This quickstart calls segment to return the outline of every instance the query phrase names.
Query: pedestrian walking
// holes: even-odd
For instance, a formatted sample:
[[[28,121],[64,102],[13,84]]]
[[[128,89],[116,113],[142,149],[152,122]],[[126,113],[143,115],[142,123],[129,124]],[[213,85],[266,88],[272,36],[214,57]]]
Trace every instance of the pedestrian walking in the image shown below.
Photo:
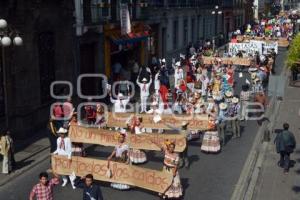
[[[226,138],[224,137],[226,137],[225,133],[226,129],[226,125],[227,109],[228,105],[224,103],[220,103],[219,107],[220,109],[219,114],[217,118],[217,126],[218,134],[222,141],[222,145],[224,146],[226,141],[225,142]]]
[[[81,178],[77,178],[75,181],[75,185],[78,189],[79,188],[83,189],[83,200],[103,200],[103,196],[100,187],[94,183],[93,175],[91,174],[87,174],[86,176]]]
[[[2,168],[2,173],[5,174],[9,174],[12,170],[11,156],[12,150],[11,152],[12,144],[12,139],[7,135],[7,131],[6,131],[1,134],[0,145],[1,143],[1,154],[3,155]]]
[[[35,185],[32,189],[30,193],[29,200],[34,200],[35,196],[37,200],[52,200],[54,199],[53,194],[53,190],[54,186],[59,184],[59,177],[57,174],[53,173],[54,177],[49,182],[48,179],[48,174],[45,172],[41,172],[39,176],[39,183]]]
[[[293,133],[289,131],[289,125],[288,123],[284,123],[283,126],[283,131],[277,134],[276,138],[275,138],[274,142],[276,145],[276,149],[278,154],[280,154],[280,159],[278,163],[279,166],[284,168],[284,172],[286,175],[289,171],[290,163],[290,154],[293,153],[294,150],[296,146],[296,141]]]

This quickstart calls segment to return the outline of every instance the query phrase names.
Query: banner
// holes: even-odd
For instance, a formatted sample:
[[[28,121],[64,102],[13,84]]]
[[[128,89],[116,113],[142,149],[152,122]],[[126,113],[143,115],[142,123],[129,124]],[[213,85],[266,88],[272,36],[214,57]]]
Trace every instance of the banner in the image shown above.
[[[204,64],[210,64],[214,62],[216,58],[217,59],[221,59],[222,61],[222,63],[227,64],[239,65],[246,66],[250,66],[253,59],[253,58],[248,57],[246,58],[230,57],[221,57],[223,58],[215,57],[202,57],[204,62]]]
[[[190,115],[161,115],[161,120],[157,123],[153,120],[155,115],[151,114],[138,114],[139,117],[142,117],[142,126],[146,128],[159,129],[166,129],[171,130],[175,128],[171,126],[174,126],[178,128],[181,128],[181,123],[184,121],[190,122],[188,128],[191,130],[208,130],[208,115],[196,115],[198,114]],[[108,114],[107,125],[109,127],[122,127],[127,128],[127,124],[129,120],[133,117],[134,117],[135,113],[115,113],[109,112]]]
[[[172,174],[164,171],[153,170],[130,165],[124,163],[110,162],[110,168],[112,172],[112,177],[110,178],[106,177],[107,167],[107,161],[81,157],[72,156],[71,164],[66,156],[52,155],[51,159],[52,169],[54,172],[60,175],[70,175],[74,172],[76,176],[85,176],[88,174],[93,174],[94,179],[99,181],[112,182],[131,185],[153,191],[162,193],[166,191],[171,184],[173,178]]]
[[[121,30],[121,35],[125,35],[131,32],[131,28],[130,17],[129,13],[128,6],[127,4],[121,4],[120,7],[120,14]]]
[[[228,52],[231,56],[235,57],[238,52],[241,51],[245,52],[247,55],[251,57],[255,55],[256,51],[257,52],[262,55],[263,47],[262,43],[229,43],[229,48]]]
[[[277,55],[278,51],[278,42],[271,41],[269,42],[262,41],[256,40],[250,40],[250,43],[254,43],[260,45],[262,45],[263,49],[263,54],[266,55],[270,53],[272,49],[274,49]]]
[[[132,134],[128,133],[126,140],[126,142],[131,148],[145,150],[149,150],[160,151],[161,149],[151,142],[154,140],[158,143],[163,144],[167,139],[171,141],[175,141],[176,145],[175,152],[183,152],[186,147],[186,136],[181,134],[147,134],[149,133],[143,134]],[[117,132],[103,129],[93,128],[82,127],[82,126],[71,125],[69,129],[69,136],[72,142],[86,143],[93,144],[97,144],[105,146],[115,146],[118,144]]]
[[[253,40],[265,41],[266,43],[273,42],[278,42],[278,46],[281,47],[288,47],[289,45],[289,40],[288,42],[287,38],[282,38],[284,37],[278,38],[274,38],[276,39],[270,38],[258,37],[244,36],[240,35],[236,37],[239,42],[246,42],[248,39],[248,41]]]

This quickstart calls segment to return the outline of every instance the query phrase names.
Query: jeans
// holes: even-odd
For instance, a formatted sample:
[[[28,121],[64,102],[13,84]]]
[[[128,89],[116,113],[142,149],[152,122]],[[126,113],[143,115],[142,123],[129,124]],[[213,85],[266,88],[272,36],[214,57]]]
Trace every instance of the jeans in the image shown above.
[[[285,171],[289,171],[290,157],[290,153],[283,151],[281,151],[280,154],[280,166],[284,168]]]
[[[223,121],[217,125],[218,134],[222,141],[222,144],[225,145],[225,137],[226,123]]]
[[[240,123],[239,119],[234,119],[233,121],[232,119],[232,124],[233,136],[236,137],[240,137]]]

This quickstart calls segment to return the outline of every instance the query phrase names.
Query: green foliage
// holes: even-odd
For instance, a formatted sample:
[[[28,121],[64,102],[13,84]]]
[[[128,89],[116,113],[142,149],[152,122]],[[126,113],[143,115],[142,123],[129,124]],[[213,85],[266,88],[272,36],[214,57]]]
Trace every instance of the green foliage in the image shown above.
[[[289,49],[286,63],[287,67],[291,69],[295,67],[296,67],[296,65],[295,63],[300,61],[300,34],[297,34],[294,38],[291,44],[290,45]]]

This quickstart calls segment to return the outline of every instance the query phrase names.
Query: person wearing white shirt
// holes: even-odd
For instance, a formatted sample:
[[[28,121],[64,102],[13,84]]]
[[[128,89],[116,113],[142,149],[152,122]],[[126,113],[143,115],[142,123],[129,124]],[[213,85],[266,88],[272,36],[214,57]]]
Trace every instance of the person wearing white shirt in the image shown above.
[[[155,75],[154,82],[154,87],[156,96],[157,95],[159,95],[160,83],[159,77],[160,73],[158,71]]]
[[[204,75],[201,75],[200,79],[202,83],[202,84],[201,88],[202,86],[201,91],[202,96],[206,96],[207,92],[207,88],[209,83],[209,79],[208,76]]]
[[[72,146],[70,138],[66,136],[67,133],[67,129],[61,128],[60,128],[57,133],[61,136],[58,138],[57,139],[57,150],[52,153],[55,154],[63,156],[67,156],[70,162],[71,162],[72,150]],[[71,184],[74,190],[75,189],[77,188],[74,185],[74,179],[73,175],[71,175],[69,176]],[[65,187],[68,181],[67,176],[62,176],[63,182],[62,187]]]
[[[113,99],[111,95],[110,98],[110,102],[114,104],[114,112],[117,113],[125,113],[126,111],[126,107],[129,102],[129,97],[125,98],[124,99],[124,95],[121,93],[119,93],[117,99]]]
[[[178,68],[175,69],[174,79],[175,77],[175,86],[176,86],[180,84],[180,79],[181,81],[184,77],[183,69],[181,68],[180,63],[181,62],[178,62],[174,65]]]
[[[150,80],[147,84],[147,79],[145,78],[142,79],[142,82],[139,82],[139,76],[136,81],[137,84],[140,88],[141,107],[141,113],[146,112],[147,112],[147,100],[149,96],[149,89],[152,82],[152,77],[150,77]]]

